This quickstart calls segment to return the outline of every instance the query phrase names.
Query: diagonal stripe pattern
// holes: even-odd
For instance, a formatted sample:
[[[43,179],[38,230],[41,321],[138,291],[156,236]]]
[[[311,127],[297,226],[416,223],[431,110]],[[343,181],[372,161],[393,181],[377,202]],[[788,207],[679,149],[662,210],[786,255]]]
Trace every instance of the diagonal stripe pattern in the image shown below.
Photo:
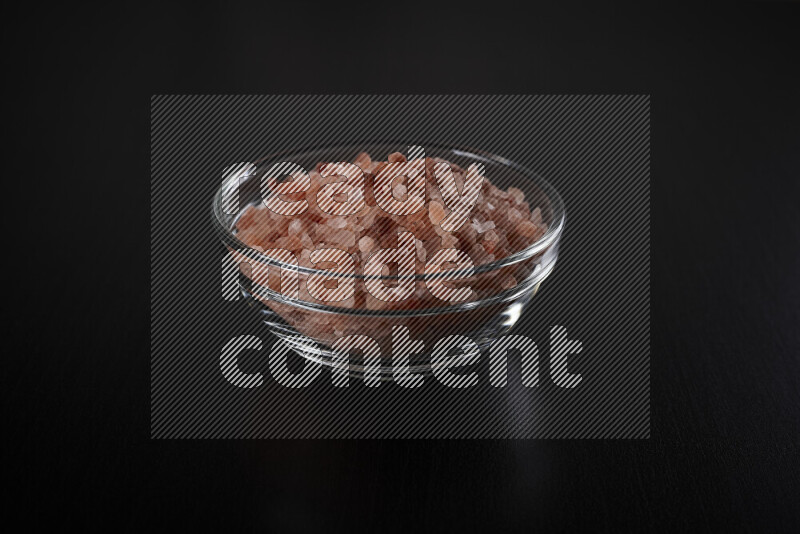
[[[650,432],[650,97],[634,95],[517,96],[373,96],[248,96],[176,95],[151,98],[151,437],[166,438],[647,438]],[[397,139],[399,152],[426,142],[478,148],[507,158],[538,172],[559,191],[566,205],[568,221],[557,266],[504,341],[498,347],[478,352],[473,365],[448,370],[451,388],[434,376],[401,376],[400,383],[350,380],[347,387],[337,387],[335,370],[316,371],[291,350],[291,332],[279,341],[240,300],[220,291],[220,265],[225,253],[209,223],[210,200],[226,174],[249,172],[247,164],[273,153],[305,147],[348,144],[367,139]],[[436,351],[444,362],[462,346],[472,355],[467,339],[445,339]],[[580,350],[566,354],[551,350],[580,340]],[[489,352],[507,354],[507,365],[489,361]],[[399,335],[401,346],[417,351],[414,340]],[[285,387],[274,378],[273,367],[284,382],[304,387]],[[239,200],[229,196],[226,206]]]

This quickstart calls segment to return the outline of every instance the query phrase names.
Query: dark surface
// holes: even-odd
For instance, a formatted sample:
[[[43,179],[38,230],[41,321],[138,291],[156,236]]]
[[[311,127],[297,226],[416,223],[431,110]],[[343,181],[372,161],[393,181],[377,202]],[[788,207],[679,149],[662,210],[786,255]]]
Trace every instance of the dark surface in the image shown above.
[[[51,521],[93,529],[135,531],[157,526],[191,529],[349,530],[363,526],[389,531],[509,528],[516,530],[709,530],[790,531],[798,529],[800,429],[800,212],[797,54],[800,18],[796,4],[757,3],[718,10],[646,13],[617,8],[490,16],[477,11],[456,22],[453,11],[415,13],[402,5],[370,10],[368,26],[356,19],[342,26],[308,8],[289,14],[161,5],[150,13],[77,12],[74,6],[11,18],[13,29],[4,34],[16,98],[9,101],[7,132],[16,138],[7,184],[6,227],[13,236],[9,278],[4,402],[6,503],[31,526]],[[206,92],[652,93],[652,439],[644,441],[264,442],[149,441],[148,207],[148,104],[150,94]],[[415,28],[392,33],[390,25]]]

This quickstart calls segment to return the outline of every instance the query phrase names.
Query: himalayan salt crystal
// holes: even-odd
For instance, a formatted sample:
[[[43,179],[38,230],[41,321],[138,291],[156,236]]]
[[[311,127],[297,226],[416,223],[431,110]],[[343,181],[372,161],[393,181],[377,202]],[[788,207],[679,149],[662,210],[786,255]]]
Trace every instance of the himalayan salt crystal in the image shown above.
[[[499,237],[497,233],[493,230],[489,230],[484,236],[483,246],[487,252],[491,254],[494,252],[497,245],[499,241]]]
[[[366,309],[371,310],[379,311],[388,308],[388,303],[383,300],[375,298],[371,295],[372,294],[367,292],[365,305]]]
[[[427,216],[426,218],[426,222],[414,224],[410,229],[416,237],[424,241],[430,240],[436,237],[447,233],[438,226],[434,226],[427,223]],[[423,211],[427,214],[427,210]]]
[[[430,201],[428,210],[429,212],[429,217],[432,224],[438,226],[441,221],[445,218],[446,214],[445,210],[442,204],[436,201]]]
[[[393,195],[396,199],[401,200],[405,200],[406,198],[407,190],[406,186],[402,184],[398,184],[393,187]]]
[[[498,201],[509,200],[511,199],[511,194],[504,191],[493,186],[492,187],[492,197],[497,199]]]
[[[512,288],[517,285],[516,279],[512,275],[508,274],[505,274],[500,277],[499,284],[502,290],[507,290]]]
[[[361,225],[366,228],[370,228],[374,225],[376,218],[378,214],[376,209],[373,209],[361,219]]]
[[[494,221],[487,221],[482,223],[478,222],[474,222],[473,224],[477,233],[481,234],[491,230],[495,228],[496,226]]]
[[[333,228],[338,229],[346,228],[348,225],[347,220],[343,217],[333,217],[326,222],[327,225]]]
[[[359,241],[358,245],[361,252],[365,253],[369,253],[374,249],[376,245],[375,240],[368,236],[363,236]]]
[[[300,237],[302,246],[305,248],[303,249],[313,250],[314,246],[313,240],[310,237],[307,233],[303,232]]]
[[[356,157],[353,162],[356,165],[366,172],[370,172],[369,171],[372,165],[372,160],[368,153],[364,152],[360,152]]]
[[[424,283],[419,282],[415,284],[414,296],[418,301],[422,301],[429,300],[428,291]]]
[[[287,250],[292,251],[298,250],[302,248],[302,242],[296,235],[292,235],[292,236],[280,238],[275,242],[278,248],[282,248]]]
[[[431,200],[436,201],[442,203],[443,199],[441,192],[436,185],[437,184],[429,183],[427,184],[426,189],[427,200]]]
[[[472,224],[464,224],[460,229],[456,231],[456,235],[462,243],[466,245],[470,245],[476,242],[477,238],[477,232]]]
[[[464,189],[464,185],[465,179],[463,175],[463,174],[454,172],[453,176],[456,187],[459,194],[462,194]]]
[[[411,214],[405,216],[407,222],[412,223],[416,223],[427,217],[428,212],[423,206],[423,208]]]
[[[538,225],[541,225],[542,221],[541,209],[538,207],[532,211],[531,216],[531,221]]]
[[[441,236],[441,248],[457,248],[459,244],[459,239],[451,234],[445,234]]]
[[[298,234],[302,231],[303,227],[302,221],[299,219],[294,219],[289,223],[288,230],[289,235],[293,235]]]
[[[488,255],[484,247],[480,243],[475,243],[469,252],[469,254],[472,259],[474,265],[481,265],[485,263],[488,259]]]
[[[396,153],[389,154],[387,158],[388,162],[390,163],[394,163],[403,162],[407,161],[406,157],[403,153],[399,152],[394,152]]]
[[[339,230],[328,234],[327,239],[332,243],[342,245],[348,248],[355,246],[355,235],[353,232],[346,230]]]
[[[417,258],[418,260],[423,262],[426,261],[427,252],[422,241],[416,238],[415,243]]]
[[[236,224],[237,228],[241,231],[250,228],[256,221],[256,215],[259,210],[251,208],[248,208],[242,215],[238,220]]]
[[[530,221],[522,221],[517,225],[516,230],[518,235],[531,239],[535,239],[539,236],[541,231],[537,225]]]
[[[514,208],[510,208],[507,213],[509,222],[515,224],[523,220],[523,214],[518,210]]]
[[[525,197],[524,192],[517,188],[512,186],[508,188],[508,192],[514,200],[516,204],[520,204],[524,201]]]

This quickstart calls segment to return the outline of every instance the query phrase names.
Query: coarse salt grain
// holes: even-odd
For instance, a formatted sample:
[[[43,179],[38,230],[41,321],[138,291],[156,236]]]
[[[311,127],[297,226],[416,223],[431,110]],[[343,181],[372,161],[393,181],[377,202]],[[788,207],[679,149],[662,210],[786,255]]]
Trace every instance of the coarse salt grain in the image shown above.
[[[363,236],[359,241],[359,247],[360,251],[369,253],[368,252],[372,251],[375,247],[375,242],[372,238],[368,236]]]
[[[439,202],[435,201],[431,201],[428,208],[429,213],[429,217],[432,224],[438,226],[441,221],[445,218],[446,214],[444,207]]]

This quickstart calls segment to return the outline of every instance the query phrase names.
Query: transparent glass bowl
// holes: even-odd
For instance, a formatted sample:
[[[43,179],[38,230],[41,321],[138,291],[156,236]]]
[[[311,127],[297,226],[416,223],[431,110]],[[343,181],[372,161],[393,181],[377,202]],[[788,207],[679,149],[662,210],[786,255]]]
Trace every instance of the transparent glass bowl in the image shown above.
[[[392,152],[407,153],[408,144],[385,142],[330,147],[282,153],[261,159],[246,173],[231,175],[216,192],[212,204],[212,221],[223,243],[240,262],[244,255],[253,269],[240,269],[238,276],[239,288],[246,301],[257,310],[269,330],[304,358],[329,367],[341,361],[331,347],[340,337],[355,334],[368,335],[381,347],[381,367],[369,370],[382,378],[392,377],[392,328],[405,327],[409,336],[424,343],[424,351],[409,355],[410,372],[423,373],[431,370],[430,355],[435,343],[449,335],[469,336],[482,350],[511,329],[557,262],[559,244],[565,222],[564,205],[558,193],[545,181],[531,171],[502,157],[474,150],[424,144],[425,156],[442,158],[466,169],[472,162],[485,165],[486,177],[502,191],[513,185],[523,191],[531,209],[539,207],[548,229],[535,243],[507,257],[475,267],[470,277],[462,282],[477,290],[477,299],[451,304],[433,299],[387,303],[373,299],[364,290],[364,274],[343,275],[354,279],[357,295],[366,294],[366,298],[351,299],[343,303],[323,303],[316,301],[303,291],[309,276],[317,273],[331,276],[330,272],[283,263],[246,246],[236,236],[236,222],[248,205],[262,202],[260,177],[276,162],[291,161],[310,171],[319,162],[351,161],[364,150],[376,161],[384,160]],[[252,280],[252,271],[258,268],[278,267],[296,272],[301,290],[297,298],[292,298],[268,284]],[[349,358],[349,373],[361,376],[365,371],[365,361],[357,350]],[[429,275],[419,274],[414,277],[416,294],[423,295]],[[505,273],[511,274],[517,282],[516,286],[504,289],[498,283]],[[231,200],[238,196],[238,208],[230,210]],[[397,276],[380,276],[374,278],[397,281]]]

